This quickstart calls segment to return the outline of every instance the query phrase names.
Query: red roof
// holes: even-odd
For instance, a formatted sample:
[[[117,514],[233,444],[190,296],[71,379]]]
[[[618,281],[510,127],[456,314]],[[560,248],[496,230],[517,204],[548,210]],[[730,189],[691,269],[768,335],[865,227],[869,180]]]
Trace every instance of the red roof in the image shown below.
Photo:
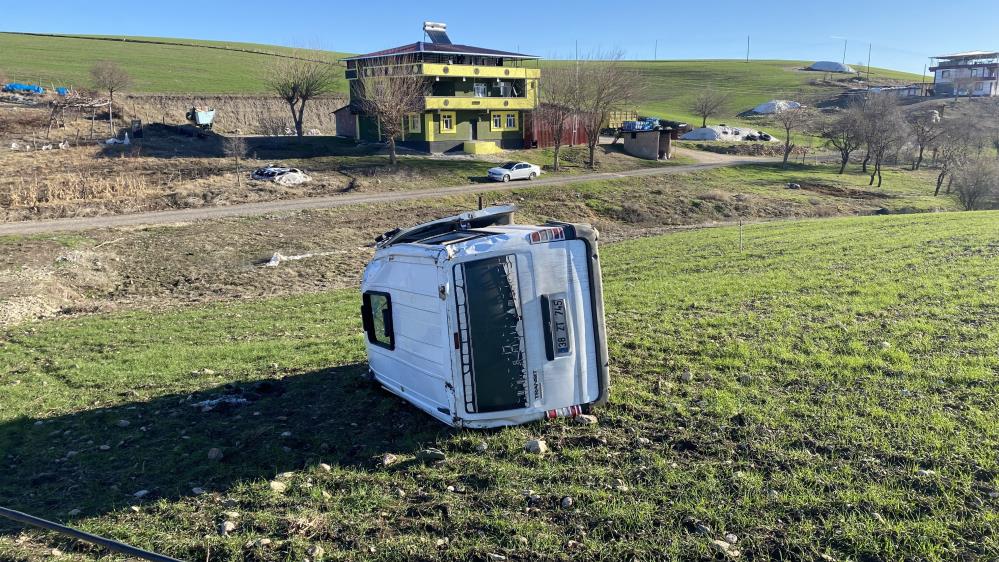
[[[536,56],[522,54],[511,52],[488,49],[465,45],[420,42],[410,44],[366,54],[349,57],[342,60],[354,60],[399,55],[410,55],[420,53],[449,54],[498,57],[524,59],[536,59]]]

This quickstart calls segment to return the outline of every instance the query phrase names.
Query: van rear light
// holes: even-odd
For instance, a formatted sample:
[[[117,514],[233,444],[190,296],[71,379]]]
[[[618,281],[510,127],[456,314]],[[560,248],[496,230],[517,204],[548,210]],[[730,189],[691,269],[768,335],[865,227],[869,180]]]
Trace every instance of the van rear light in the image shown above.
[[[555,227],[551,228],[547,228],[537,231],[531,233],[529,238],[531,244],[544,243],[565,240],[565,233],[563,227]]]
[[[582,405],[574,405],[572,406],[549,410],[545,414],[547,419],[555,419],[561,417],[568,417],[573,418],[583,414]]]

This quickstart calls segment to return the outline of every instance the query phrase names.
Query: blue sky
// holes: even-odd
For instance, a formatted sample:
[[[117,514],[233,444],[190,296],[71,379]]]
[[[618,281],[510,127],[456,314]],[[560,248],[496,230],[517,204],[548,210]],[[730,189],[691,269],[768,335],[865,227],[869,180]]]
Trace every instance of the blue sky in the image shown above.
[[[749,34],[751,58],[842,60],[843,38],[847,38],[847,64],[867,61],[868,43],[873,45],[872,65],[921,72],[929,56],[963,50],[999,50],[999,36],[993,31],[999,18],[999,2],[956,0],[941,3],[924,0],[895,1],[775,2],[749,0],[692,2],[577,0],[570,2],[508,0],[486,3],[426,0],[345,2],[313,0],[272,1],[252,0],[143,0],[105,4],[63,0],[36,2],[5,0],[0,30],[16,31],[181,37],[267,43],[363,53],[422,39],[422,20],[446,21],[453,41],[550,57],[571,57],[577,40],[581,51],[620,49],[631,59],[740,58],[746,55],[746,38]],[[501,10],[484,10],[481,6],[502,6]]]

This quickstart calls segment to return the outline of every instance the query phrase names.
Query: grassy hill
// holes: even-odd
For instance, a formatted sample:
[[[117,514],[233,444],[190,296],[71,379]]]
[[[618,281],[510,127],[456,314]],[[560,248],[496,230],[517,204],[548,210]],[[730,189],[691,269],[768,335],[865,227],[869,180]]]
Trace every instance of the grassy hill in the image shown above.
[[[774,99],[790,99],[809,103],[834,96],[848,87],[858,87],[849,81],[850,76],[800,70],[809,65],[808,61],[762,60],[749,62],[733,60],[688,60],[684,61],[628,61],[627,66],[640,74],[648,85],[636,104],[640,114],[655,115],[686,121],[699,127],[701,120],[689,111],[690,102],[701,92],[707,90],[724,92],[730,96],[730,116],[751,109],[761,103]],[[878,68],[871,68],[871,82],[878,84],[897,82],[917,82],[922,78],[918,75]]]
[[[10,79],[41,84],[46,87],[63,85],[79,87],[90,87],[89,70],[95,61],[110,60],[121,64],[133,77],[132,91],[140,93],[263,93],[266,89],[263,77],[269,64],[273,63],[274,55],[337,58],[344,53],[296,50],[277,46],[178,39],[131,37],[126,41],[100,36],[43,36],[0,33],[0,52],[5,53],[0,63],[0,72]],[[346,92],[346,83],[341,79],[337,88]]]
[[[0,332],[0,445],[4,466],[0,502],[184,559],[301,560],[314,544],[325,549],[326,559],[435,560],[486,559],[489,552],[515,559],[710,559],[716,541],[734,533],[743,559],[927,560],[996,559],[999,476],[996,371],[999,367],[999,235],[996,212],[935,214],[801,221],[695,231],[604,246],[602,254],[612,370],[612,399],[593,427],[561,421],[493,431],[451,431],[362,379],[365,357],[355,290],[151,312],[121,312],[37,323]],[[78,560],[90,556],[53,535],[0,533],[0,559],[39,559],[56,545]],[[209,409],[194,404],[227,394],[244,396],[250,403]],[[438,447],[448,458],[436,466],[414,462],[417,450]],[[523,453],[526,438],[545,438],[552,450],[544,458]],[[387,468],[378,460],[387,453],[399,458]],[[222,459],[209,460],[209,449],[220,448]]]
[[[254,51],[284,55],[303,55],[301,51],[268,45],[164,38],[130,37],[123,41],[103,36],[58,37],[0,33],[0,52],[7,54],[0,63],[0,71],[12,78],[49,85],[87,85],[89,67],[97,60],[113,60],[122,64],[135,77],[134,92],[213,93],[261,93],[266,90],[261,73],[272,58]],[[848,84],[823,83],[825,78],[838,76],[799,70],[809,63],[804,61],[769,61],[691,60],[687,61],[630,61],[625,64],[643,76],[648,85],[635,104],[639,112],[693,122],[696,118],[687,110],[690,100],[703,89],[726,91],[732,97],[731,115],[747,110],[762,102],[775,98],[808,99],[833,96]],[[899,81],[919,81],[918,75],[872,68],[872,82]],[[305,51],[306,56],[324,56],[335,59],[345,55],[338,52]],[[340,81],[337,89],[346,93],[346,82]]]

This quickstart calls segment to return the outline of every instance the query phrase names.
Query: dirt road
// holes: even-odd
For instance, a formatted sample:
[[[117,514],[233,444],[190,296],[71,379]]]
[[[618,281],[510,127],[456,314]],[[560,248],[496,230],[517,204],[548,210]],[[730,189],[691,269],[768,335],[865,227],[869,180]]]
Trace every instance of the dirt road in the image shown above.
[[[312,209],[334,208],[350,205],[425,199],[451,195],[480,193],[539,186],[563,185],[588,181],[620,178],[656,176],[685,173],[715,168],[772,162],[772,159],[762,158],[734,157],[679,148],[678,153],[699,160],[697,164],[649,168],[620,172],[610,172],[541,178],[529,183],[523,182],[509,184],[487,183],[472,184],[407,191],[360,194],[348,194],[243,204],[219,207],[197,208],[105,216],[17,222],[0,224],[0,235],[24,235],[57,232],[77,231],[126,226],[183,223],[201,220],[240,216],[247,216]]]

